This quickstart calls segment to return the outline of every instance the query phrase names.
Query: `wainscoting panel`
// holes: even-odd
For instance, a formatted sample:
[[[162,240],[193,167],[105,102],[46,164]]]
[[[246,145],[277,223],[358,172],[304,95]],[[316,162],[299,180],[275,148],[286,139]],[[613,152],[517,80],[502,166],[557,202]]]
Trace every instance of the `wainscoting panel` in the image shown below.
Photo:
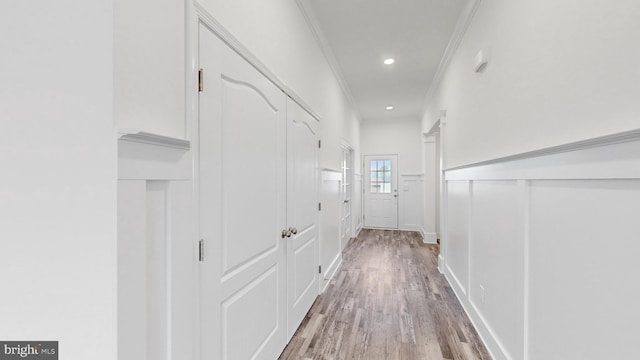
[[[633,346],[639,339],[640,312],[636,306],[640,295],[640,283],[637,279],[640,272],[640,180],[575,180],[571,181],[532,181],[531,186],[530,248],[530,297],[529,346],[531,359],[630,359],[639,356]]]
[[[339,227],[341,214],[340,191],[342,176],[340,171],[328,169],[321,169],[321,175],[320,190],[321,210],[319,214],[320,257],[322,272],[322,280],[319,288],[321,293],[328,285],[332,277],[342,262],[342,250],[340,242],[340,231]]]
[[[522,191],[517,181],[473,181],[473,190],[470,253],[470,284],[469,299],[474,308],[483,319],[490,331],[499,337],[502,350],[515,359],[523,352],[523,332],[524,297],[523,278],[524,235],[522,231],[522,216],[520,195]]]
[[[640,285],[636,279],[640,271],[640,164],[640,132],[630,132],[511,157],[446,171],[441,268],[492,355],[495,359],[554,360],[579,359],[584,360],[637,358],[637,350],[632,346],[638,339]]]
[[[446,261],[447,269],[458,288],[466,297],[469,277],[469,224],[471,194],[469,181],[449,181],[447,188],[448,203],[447,224],[448,232],[447,240],[445,244],[447,257]]]
[[[184,167],[191,160],[187,141],[154,136],[155,143],[141,141],[152,137],[146,136],[129,140],[121,138],[119,144],[118,219],[118,359],[124,360],[153,359],[193,359],[195,355],[195,330],[196,314],[195,287],[197,256],[194,230],[193,184]],[[176,143],[187,146],[175,148]]]
[[[355,173],[354,176],[354,184],[353,191],[354,189],[352,204],[352,219],[354,226],[354,237],[357,236],[363,225],[362,220],[362,206],[363,208],[362,199],[362,191],[363,187],[362,179],[362,175]]]
[[[417,231],[424,235],[424,209],[423,205],[424,189],[424,174],[411,175],[407,174],[400,174],[400,185],[398,191],[400,209],[399,210],[399,230]]]

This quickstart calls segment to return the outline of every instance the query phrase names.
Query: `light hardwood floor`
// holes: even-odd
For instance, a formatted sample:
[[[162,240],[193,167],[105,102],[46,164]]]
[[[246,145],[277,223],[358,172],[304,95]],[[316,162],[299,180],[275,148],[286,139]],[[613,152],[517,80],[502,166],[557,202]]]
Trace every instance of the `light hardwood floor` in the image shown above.
[[[318,297],[289,344],[281,355],[279,359],[366,359],[491,359],[447,282],[437,270],[437,245],[424,245],[418,233],[389,230],[370,230],[364,229],[358,237],[350,241],[343,255],[343,263],[325,292]]]

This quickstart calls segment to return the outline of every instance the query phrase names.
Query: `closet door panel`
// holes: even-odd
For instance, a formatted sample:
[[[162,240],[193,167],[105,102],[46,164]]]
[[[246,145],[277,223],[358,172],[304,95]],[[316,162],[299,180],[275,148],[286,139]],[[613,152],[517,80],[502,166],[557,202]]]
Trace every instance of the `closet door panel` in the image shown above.
[[[205,243],[204,260],[201,264],[201,315],[202,327],[201,350],[203,359],[276,359],[286,343],[286,244],[280,233],[286,226],[286,104],[284,94],[246,61],[227,46],[205,26],[200,25],[199,63],[204,75],[199,101],[200,112],[198,148],[199,166],[200,233]]]
[[[287,108],[287,225],[295,229],[295,233],[288,240],[287,248],[288,298],[288,338],[291,338],[316,298],[318,294],[318,268],[319,260],[318,253],[319,249],[318,238],[318,179],[318,138],[317,131],[319,122],[289,98]]]

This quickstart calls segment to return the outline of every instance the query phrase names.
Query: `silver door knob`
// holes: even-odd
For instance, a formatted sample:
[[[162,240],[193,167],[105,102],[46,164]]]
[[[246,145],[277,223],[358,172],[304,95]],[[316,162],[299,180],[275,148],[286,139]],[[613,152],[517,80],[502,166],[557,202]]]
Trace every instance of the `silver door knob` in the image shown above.
[[[288,230],[290,233],[294,235],[297,234],[298,230],[294,227],[290,227]]]
[[[282,230],[281,237],[283,238],[287,237],[291,237],[291,228],[288,230]]]

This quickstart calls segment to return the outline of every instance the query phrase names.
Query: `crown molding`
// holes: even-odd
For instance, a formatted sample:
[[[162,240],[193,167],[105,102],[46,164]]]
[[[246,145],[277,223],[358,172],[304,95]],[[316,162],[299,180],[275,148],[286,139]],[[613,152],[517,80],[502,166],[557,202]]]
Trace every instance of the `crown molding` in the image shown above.
[[[425,97],[421,111],[421,119],[424,115],[429,103],[440,85],[441,81],[451,62],[465,34],[482,1],[483,0],[469,0],[468,4],[463,10],[457,22],[441,60]]]
[[[247,48],[219,22],[215,18],[207,9],[196,0],[192,4],[200,22],[209,28],[229,46],[273,83],[295,102],[303,108],[317,120],[320,121],[321,119],[320,115],[277,75],[273,72],[256,56]]]
[[[306,22],[310,30],[314,36],[326,60],[338,83],[343,92],[354,111],[359,122],[362,122],[362,117],[358,106],[351,90],[338,64],[338,62],[320,26],[312,6],[310,4],[309,0],[296,0],[296,3]]]

